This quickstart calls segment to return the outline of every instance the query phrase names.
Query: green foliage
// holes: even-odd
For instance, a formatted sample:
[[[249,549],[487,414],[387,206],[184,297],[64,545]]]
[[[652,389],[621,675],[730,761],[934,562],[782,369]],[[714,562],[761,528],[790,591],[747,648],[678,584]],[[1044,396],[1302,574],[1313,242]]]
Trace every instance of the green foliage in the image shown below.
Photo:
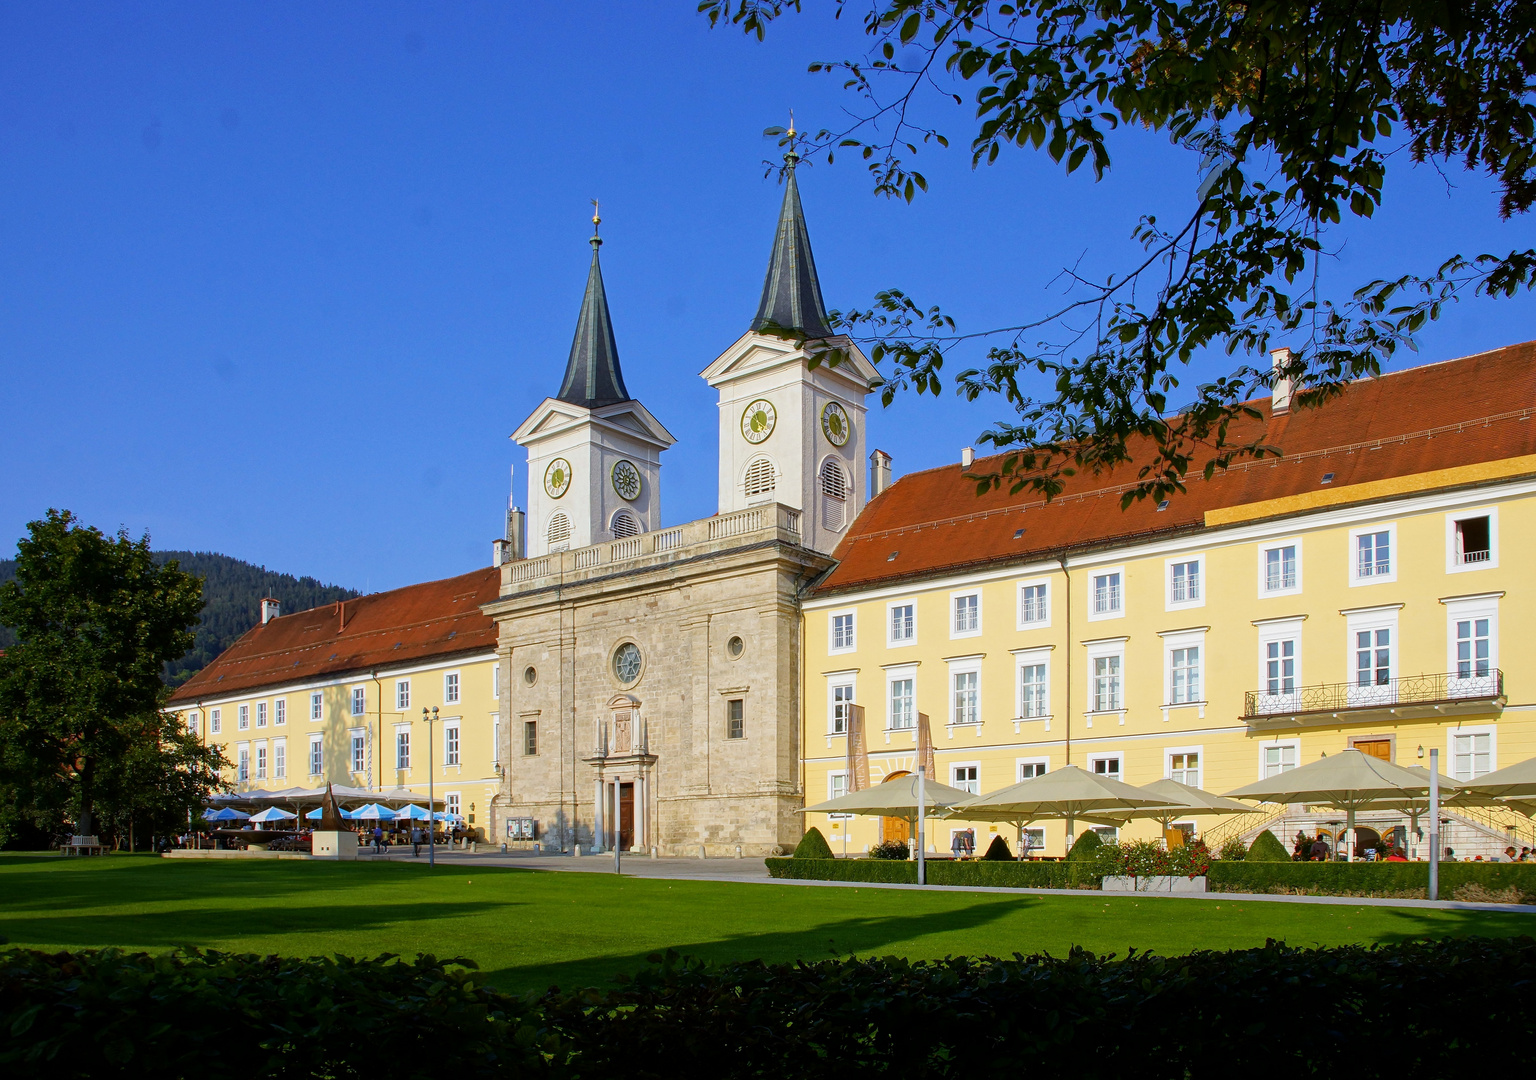
[[[1012,887],[1017,888],[1094,888],[1098,883],[1091,870],[1061,862],[1030,862],[977,860],[965,862],[945,859],[926,862],[926,880],[931,885]],[[771,877],[787,879],[895,883],[916,883],[916,863],[873,860],[799,860],[780,858],[765,860]]]
[[[982,857],[983,861],[1013,861],[1013,856],[1006,841],[1001,834],[995,835]]]
[[[906,841],[896,840],[888,840],[871,846],[868,850],[868,858],[878,860],[908,860],[911,856],[911,850]]]
[[[992,164],[1013,151],[1043,151],[1069,173],[1089,165],[1096,180],[1111,168],[1114,144],[1158,132],[1187,156],[1193,182],[1167,223],[1146,213],[1132,234],[1143,250],[1128,266],[1064,269],[1072,294],[1005,319],[1006,326],[961,332],[949,316],[893,287],[879,291],[869,308],[832,315],[888,376],[882,395],[941,392],[943,364],[958,350],[996,342],[955,380],[965,397],[1001,397],[1019,417],[980,436],[1006,452],[999,466],[975,473],[977,485],[1058,494],[1067,475],[1135,460],[1139,480],[1123,499],[1163,498],[1182,489],[1186,478],[1279,452],[1258,433],[1237,434],[1231,421],[1261,416],[1247,401],[1283,377],[1307,388],[1296,406],[1320,405],[1351,379],[1372,374],[1460,295],[1510,296],[1536,286],[1536,248],[1445,255],[1438,266],[1391,280],[1347,283],[1337,295],[1323,291],[1317,270],[1333,248],[1326,231],[1347,216],[1368,220],[1385,197],[1389,167],[1481,171],[1499,191],[1501,216],[1525,214],[1536,200],[1536,100],[1532,79],[1536,24],[1528,0],[1406,1],[1387,5],[1289,0],[1260,5],[1201,0],[1033,0],[876,0],[863,8],[868,51],[847,60],[814,62],[811,71],[840,74],[853,98],[846,124],[795,142],[801,156],[860,154],[878,194],[910,201],[928,185],[911,163],[923,145],[947,146],[941,109],[961,106],[973,165]],[[701,0],[711,25],[730,23],[757,37],[799,0]],[[1189,391],[1181,367],[1217,353],[1262,357],[1272,344],[1298,345],[1283,370],[1243,363]],[[827,345],[816,359],[842,363],[846,353]]]
[[[798,859],[817,859],[824,860],[833,858],[832,850],[818,827],[812,827],[805,833],[795,849],[792,857]]]
[[[1266,829],[1257,837],[1245,855],[1245,862],[1291,862],[1292,855],[1270,830]]]
[[[916,862],[887,859],[801,859],[792,858],[770,858],[765,861],[771,877],[799,880],[845,881],[916,884]],[[939,864],[929,866],[931,880],[931,870]]]
[[[100,803],[109,818],[172,810],[179,821],[215,787],[221,756],[178,731],[163,707],[169,693],[160,676],[164,665],[184,653],[193,640],[191,629],[202,606],[200,583],[172,561],[160,565],[151,555],[147,536],[135,542],[123,531],[113,538],[80,524],[69,513],[50,510],[46,518],[29,524],[29,536],[20,542],[15,577],[0,587],[0,622],[15,629],[18,640],[0,656],[0,800],[8,815],[25,817],[38,825],[71,817],[83,834],[95,831],[94,813]]]
[[[1212,861],[1209,852],[1199,841],[1169,850],[1156,842],[1143,840],[1119,844],[1106,844],[1100,848],[1094,861],[1100,875],[1129,876],[1180,876],[1193,878],[1205,875]]]
[[[1419,862],[1293,862],[1255,861],[1251,859],[1241,862],[1216,862],[1207,873],[1207,889],[1222,892],[1287,893],[1320,895],[1399,897],[1423,897],[1427,895],[1428,864]],[[1489,894],[1506,894],[1512,889],[1528,903],[1536,902],[1536,863],[1445,862],[1440,865],[1440,898],[1451,899],[1462,886],[1477,885]]]
[[[1102,840],[1093,829],[1086,829],[1077,836],[1067,856],[1069,862],[1096,860],[1099,848],[1103,846]]]
[[[1222,845],[1218,857],[1221,861],[1243,861],[1247,856],[1248,849],[1239,837],[1232,837]]]
[[[202,578],[205,606],[198,621],[192,646],[184,655],[166,663],[164,677],[173,686],[180,685],[224,651],[243,634],[259,623],[261,598],[270,597],[280,600],[284,613],[303,611],[360,595],[356,590],[323,584],[313,577],[280,573],[225,555],[207,552],[161,551],[153,553],[153,559],[160,565],[175,559],[182,570]],[[0,560],[0,585],[15,577],[15,560]],[[0,650],[15,642],[14,632],[0,624]]]

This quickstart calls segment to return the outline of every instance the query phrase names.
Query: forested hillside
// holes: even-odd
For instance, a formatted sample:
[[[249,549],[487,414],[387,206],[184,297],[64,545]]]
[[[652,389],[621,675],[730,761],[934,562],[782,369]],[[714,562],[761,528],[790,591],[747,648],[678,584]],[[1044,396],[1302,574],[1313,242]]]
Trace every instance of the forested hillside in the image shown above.
[[[157,553],[159,560],[179,559],[181,568],[204,578],[205,606],[192,648],[183,658],[167,667],[166,680],[177,686],[217,656],[237,638],[260,620],[260,599],[270,596],[279,600],[285,614],[357,596],[358,591],[324,584],[312,577],[299,577],[273,571],[229,556],[207,552],[170,551]],[[14,578],[14,560],[0,560],[0,583]],[[0,627],[0,649],[15,640],[8,628]]]

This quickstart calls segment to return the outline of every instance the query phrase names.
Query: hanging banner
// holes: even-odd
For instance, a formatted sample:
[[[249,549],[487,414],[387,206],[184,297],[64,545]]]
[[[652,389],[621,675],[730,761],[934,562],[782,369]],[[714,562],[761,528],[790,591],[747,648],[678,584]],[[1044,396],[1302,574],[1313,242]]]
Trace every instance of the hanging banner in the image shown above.
[[[870,786],[868,755],[865,728],[865,711],[863,707],[855,704],[849,704],[848,710],[847,765],[848,793],[864,790]]]
[[[921,711],[918,715],[918,730],[917,765],[924,771],[924,775],[930,780],[936,780],[935,767],[935,752],[931,732],[929,716]]]

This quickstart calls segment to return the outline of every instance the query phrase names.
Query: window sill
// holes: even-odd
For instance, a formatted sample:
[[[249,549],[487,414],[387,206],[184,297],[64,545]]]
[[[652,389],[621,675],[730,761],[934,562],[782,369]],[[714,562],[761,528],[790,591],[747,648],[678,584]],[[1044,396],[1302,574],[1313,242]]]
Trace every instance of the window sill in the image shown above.
[[[1051,731],[1052,714],[1045,714],[1033,716],[1017,716],[1012,719],[1015,734],[1020,733],[1020,725],[1024,723],[1043,722],[1043,730],[1047,731]]]
[[[947,736],[951,741],[954,738],[956,729],[961,729],[968,728],[972,730],[975,737],[979,738],[982,736],[983,722],[979,719],[974,721],[956,722],[951,722],[946,724]]]
[[[1085,721],[1088,728],[1094,727],[1094,718],[1116,717],[1119,726],[1125,726],[1126,708],[1112,710],[1090,711],[1084,714]]]
[[[1205,719],[1207,702],[1203,700],[1198,701],[1175,703],[1165,703],[1161,708],[1163,722],[1168,723],[1170,711],[1176,709],[1198,708],[1199,719]]]

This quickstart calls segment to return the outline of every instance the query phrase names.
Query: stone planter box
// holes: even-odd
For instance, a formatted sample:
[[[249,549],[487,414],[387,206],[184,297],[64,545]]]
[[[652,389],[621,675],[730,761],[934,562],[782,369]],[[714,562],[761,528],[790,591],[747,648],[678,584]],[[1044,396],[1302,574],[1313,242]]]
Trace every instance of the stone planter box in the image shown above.
[[[1207,879],[1203,876],[1192,878],[1184,876],[1146,876],[1142,877],[1120,876],[1105,876],[1101,887],[1103,891],[1175,894],[1202,894],[1207,892]]]

